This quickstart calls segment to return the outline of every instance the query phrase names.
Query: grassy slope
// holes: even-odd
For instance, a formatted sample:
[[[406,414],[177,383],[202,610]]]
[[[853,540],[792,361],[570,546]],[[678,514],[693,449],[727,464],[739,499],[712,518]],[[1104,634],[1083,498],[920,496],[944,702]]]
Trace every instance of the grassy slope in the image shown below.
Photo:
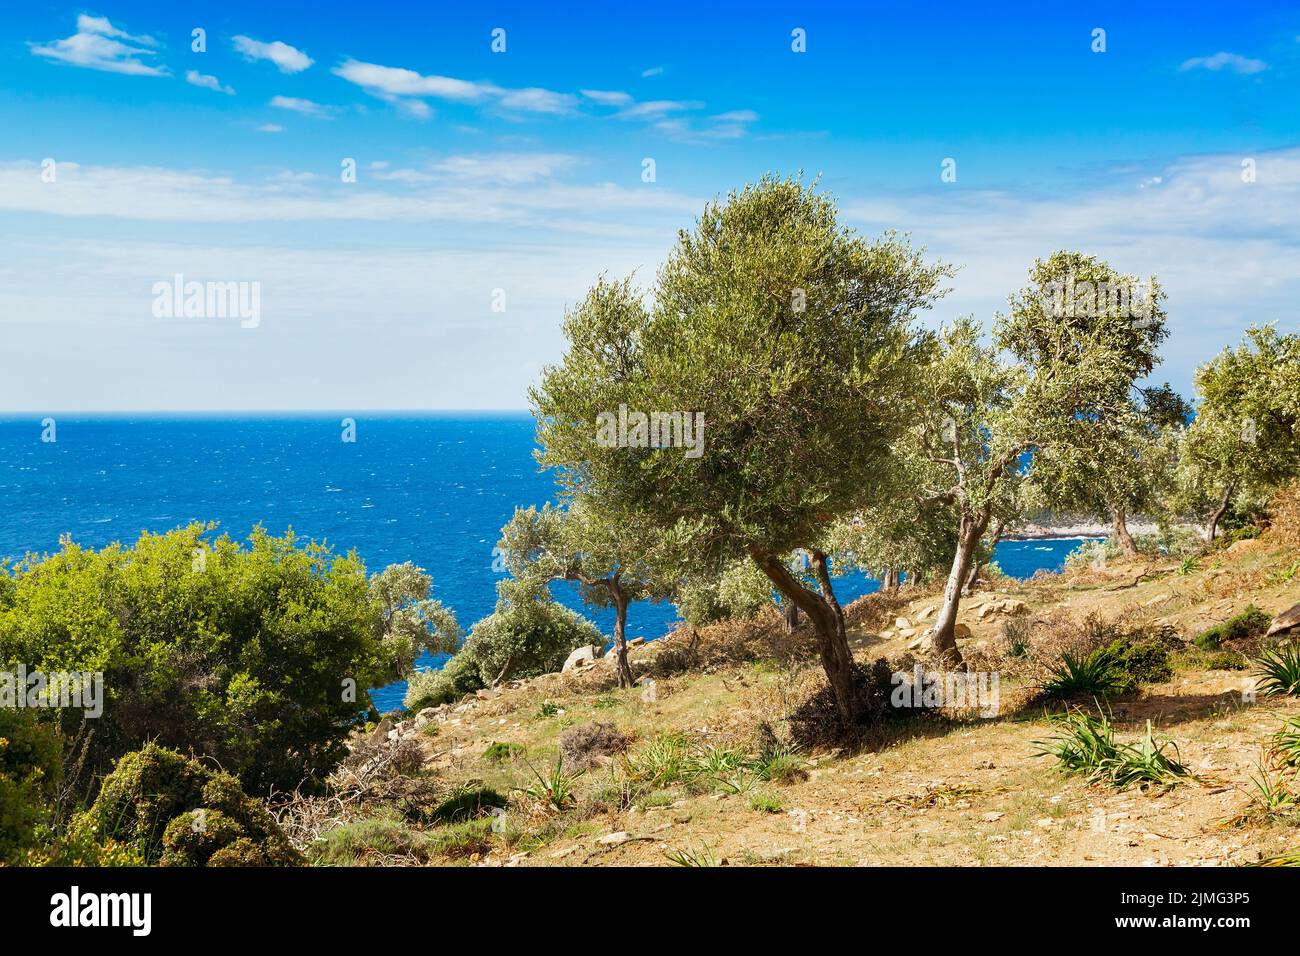
[[[1024,707],[1030,688],[1003,681],[1003,717],[937,722],[870,750],[808,754],[807,778],[782,785],[759,782],[746,793],[704,792],[679,784],[637,793],[623,809],[617,797],[618,763],[587,773],[577,780],[578,804],[563,814],[548,813],[516,789],[506,828],[467,862],[518,865],[663,865],[677,849],[727,863],[904,864],[1226,864],[1251,860],[1300,845],[1296,829],[1278,824],[1225,827],[1222,822],[1245,807],[1264,738],[1285,717],[1300,713],[1300,701],[1242,703],[1247,672],[1179,669],[1173,680],[1111,705],[1121,737],[1134,738],[1149,718],[1179,745],[1182,758],[1202,779],[1164,792],[1114,791],[1062,776],[1034,755],[1033,741],[1048,734],[1042,713]],[[610,722],[634,738],[633,751],[665,732],[682,732],[694,742],[750,746],[762,721],[781,727],[781,717],[820,681],[815,663],[786,647],[767,657],[761,640],[750,645],[751,660],[724,660],[657,681],[653,701],[640,689],[614,691],[603,663],[582,677],[550,675],[441,717],[437,734],[426,739],[428,770],[447,783],[481,781],[505,791],[535,783],[528,762],[544,773],[555,764],[562,728],[592,721]],[[1198,570],[1183,575],[1175,562],[1140,559],[1074,575],[1055,576],[977,596],[964,606],[962,618],[973,629],[965,650],[992,646],[1005,619],[998,614],[978,619],[979,606],[1003,596],[1023,600],[1034,614],[1060,608],[1078,618],[1091,613],[1170,623],[1187,639],[1253,604],[1273,613],[1300,601],[1300,573],[1283,583],[1276,575],[1300,560],[1294,543],[1246,541],[1201,560]],[[912,620],[938,598],[927,593],[893,606],[870,598],[858,610],[853,638],[858,659],[902,655],[912,637],[884,638],[897,614]],[[481,756],[494,740],[526,746],[528,759],[492,764]],[[636,659],[646,666],[682,637],[636,649]],[[705,637],[705,649],[735,638],[716,631]],[[538,716],[546,699],[563,709],[553,717]],[[626,832],[626,842],[602,845],[600,836]]]

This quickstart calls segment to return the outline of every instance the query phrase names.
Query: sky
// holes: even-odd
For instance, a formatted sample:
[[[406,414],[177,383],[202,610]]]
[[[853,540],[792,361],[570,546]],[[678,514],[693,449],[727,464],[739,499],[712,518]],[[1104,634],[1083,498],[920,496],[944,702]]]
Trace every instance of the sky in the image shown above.
[[[1167,291],[1171,333],[1155,378],[1190,394],[1193,369],[1258,321],[1296,331],[1300,281],[1300,11],[1275,4],[1007,2],[991,11],[960,3],[566,4],[561,14],[534,4],[297,3],[104,1],[91,8],[29,0],[0,6],[0,411],[522,409],[542,367],[562,356],[561,317],[599,276],[633,273],[644,283],[708,201],[770,173],[803,173],[838,200],[842,221],[870,237],[894,229],[958,268],[947,297],[921,319],[931,327],[965,313],[988,321],[1023,284],[1032,261],[1065,247],[1097,255],[1134,276],[1158,275]],[[176,276],[184,283],[238,283],[251,310],[239,316],[166,314]]]

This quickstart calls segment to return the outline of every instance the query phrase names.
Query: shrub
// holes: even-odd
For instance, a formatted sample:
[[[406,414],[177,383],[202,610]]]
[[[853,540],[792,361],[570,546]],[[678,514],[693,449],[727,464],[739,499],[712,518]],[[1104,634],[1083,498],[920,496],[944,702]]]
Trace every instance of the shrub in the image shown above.
[[[1062,771],[1084,775],[1090,783],[1104,782],[1123,789],[1135,784],[1170,786],[1191,775],[1190,770],[1179,761],[1177,745],[1167,740],[1157,742],[1153,735],[1151,722],[1147,721],[1145,736],[1136,744],[1115,743],[1112,725],[1104,715],[1095,718],[1077,709],[1051,719],[1058,732],[1050,739],[1034,742],[1039,756],[1053,756]]]
[[[1264,633],[1271,622],[1271,616],[1252,604],[1243,612],[1218,625],[1210,628],[1198,635],[1194,641],[1195,645],[1203,650],[1217,650],[1224,642],[1254,637]]]
[[[772,814],[780,814],[785,808],[780,796],[764,792],[756,792],[750,796],[750,808],[756,811]]]
[[[501,599],[494,613],[476,623],[457,657],[465,656],[467,665],[476,667],[483,687],[505,678],[524,678],[559,671],[568,655],[578,647],[594,644],[604,646],[605,639],[596,626],[581,615],[549,599],[506,600]]]
[[[228,773],[211,770],[196,760],[151,743],[139,751],[125,755],[104,781],[93,805],[73,820],[72,830],[92,830],[99,839],[136,844],[146,862],[185,866],[213,865],[212,856],[227,848],[215,864],[243,861],[258,865],[289,866],[302,862],[264,806],[243,792],[237,779]]]
[[[205,540],[212,526],[195,524],[160,535],[144,533],[133,546],[113,545],[95,553],[65,540],[61,551],[46,558],[31,557],[0,577],[0,665],[24,663],[32,670],[102,672],[106,699],[86,753],[87,780],[106,773],[116,759],[150,741],[212,756],[257,793],[296,788],[305,780],[320,780],[345,753],[344,740],[368,708],[367,688],[385,684],[407,673],[415,650],[408,620],[373,593],[364,565],[355,555],[337,556],[322,544],[301,544],[291,532],[277,538],[256,527],[246,547],[226,536]],[[62,716],[68,737],[82,714],[68,709]]]
[[[430,820],[453,823],[480,817],[494,808],[505,808],[508,804],[507,798],[493,788],[478,786],[466,786],[455,791],[438,805],[430,815]]]
[[[1059,664],[1049,669],[1050,676],[1043,686],[1044,694],[1055,699],[1068,699],[1084,696],[1105,697],[1129,694],[1144,684],[1169,681],[1174,676],[1167,648],[1154,641],[1122,637],[1079,658],[1069,653],[1063,654]]]
[[[37,827],[50,817],[61,774],[62,745],[56,730],[48,724],[38,723],[32,713],[0,707],[0,863],[14,860],[19,853],[34,845]]]
[[[502,763],[524,754],[527,748],[518,744],[506,742],[494,742],[484,750],[482,758],[491,763]]]
[[[899,720],[918,717],[926,713],[925,708],[896,708],[890,705],[893,688],[893,670],[883,657],[868,666],[853,664],[852,679],[856,711],[852,727],[843,727],[830,685],[825,685],[806,700],[791,714],[789,721],[794,740],[801,746],[810,748],[855,736],[890,719]]]
[[[560,747],[564,766],[571,771],[586,770],[601,763],[601,758],[616,756],[627,751],[630,739],[611,724],[597,722],[568,728],[560,735]]]
[[[447,660],[441,669],[416,671],[408,676],[408,685],[403,704],[410,710],[417,712],[425,708],[458,701],[465,696],[487,686],[479,675],[477,664],[469,656],[458,653]]]

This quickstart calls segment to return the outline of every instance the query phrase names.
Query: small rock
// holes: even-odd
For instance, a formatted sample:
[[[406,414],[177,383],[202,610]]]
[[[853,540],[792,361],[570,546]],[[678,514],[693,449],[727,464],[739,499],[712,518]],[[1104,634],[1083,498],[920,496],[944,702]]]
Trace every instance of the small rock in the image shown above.
[[[567,672],[582,664],[590,664],[603,655],[603,647],[594,644],[577,648],[567,657],[562,668],[562,672]]]
[[[627,841],[631,838],[628,833],[624,831],[617,831],[605,835],[599,838],[597,842],[602,845],[617,845]]]
[[[982,820],[989,822],[994,822],[1002,818],[1005,814],[999,811],[991,811],[983,814]]]
[[[906,629],[911,627],[910,623],[906,617],[900,617],[902,616],[896,618],[894,623],[896,628],[901,629]]]

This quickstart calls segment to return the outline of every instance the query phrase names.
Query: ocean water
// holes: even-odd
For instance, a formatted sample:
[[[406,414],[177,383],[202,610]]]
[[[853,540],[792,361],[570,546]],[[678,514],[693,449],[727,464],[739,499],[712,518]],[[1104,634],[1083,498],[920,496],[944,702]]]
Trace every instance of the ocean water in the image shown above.
[[[555,481],[533,461],[533,420],[525,413],[323,414],[272,416],[54,415],[56,442],[43,442],[42,415],[0,418],[0,558],[55,551],[64,533],[88,548],[133,541],[142,530],[160,532],[194,521],[216,521],[222,530],[242,539],[258,522],[277,535],[291,526],[299,535],[325,541],[342,553],[355,547],[371,571],[409,560],[431,572],[436,596],[455,610],[464,629],[493,610],[498,574],[491,567],[499,530],[516,508],[555,499]],[[1041,568],[1058,571],[1078,539],[1001,542],[994,556],[1006,574],[1025,578]],[[672,604],[643,602],[629,609],[629,635],[654,639],[666,633],[677,616]],[[857,573],[840,576],[836,586],[844,602],[875,590],[878,583]],[[405,684],[401,682],[373,691],[380,711],[400,706]],[[576,609],[582,609],[574,588],[558,582],[555,597]],[[585,610],[607,634],[613,628],[611,611]],[[355,419],[355,443],[342,442],[344,416]],[[438,666],[441,661],[427,656],[420,666]]]

